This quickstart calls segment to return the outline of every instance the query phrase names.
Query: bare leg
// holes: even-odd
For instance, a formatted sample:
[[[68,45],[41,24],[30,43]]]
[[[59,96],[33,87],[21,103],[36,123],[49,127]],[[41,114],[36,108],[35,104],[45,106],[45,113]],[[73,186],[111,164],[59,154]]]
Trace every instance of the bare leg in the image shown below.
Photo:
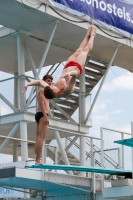
[[[84,48],[83,47],[74,61],[80,64],[82,68],[84,67],[88,53],[92,50],[95,36],[96,32],[96,27],[94,26],[92,26],[90,38],[87,44]]]
[[[88,28],[87,33],[84,39],[80,45],[78,49],[83,48],[86,46],[90,37],[92,28],[92,25]]]
[[[93,40],[91,38],[92,32],[94,32],[93,28],[94,30],[94,26],[93,25],[89,27],[86,35],[84,39],[77,50],[76,50],[74,54],[69,57],[66,63],[66,64],[70,61],[72,60],[78,62],[76,60],[79,55],[83,50],[85,48],[88,46],[90,40]],[[92,41],[91,43],[93,43]]]
[[[45,138],[46,133],[48,128],[48,125],[45,124],[44,117],[42,117],[39,122],[39,125],[37,137],[35,146],[36,160],[36,164],[42,164],[42,162],[40,161],[42,150],[43,142]]]

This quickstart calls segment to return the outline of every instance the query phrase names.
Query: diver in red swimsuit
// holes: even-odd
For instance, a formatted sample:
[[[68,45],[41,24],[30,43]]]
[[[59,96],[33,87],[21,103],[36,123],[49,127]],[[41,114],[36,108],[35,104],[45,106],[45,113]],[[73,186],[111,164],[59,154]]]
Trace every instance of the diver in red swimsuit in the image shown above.
[[[76,79],[82,72],[83,68],[85,65],[86,60],[88,53],[92,50],[93,46],[94,39],[96,34],[96,27],[93,25],[92,25],[88,28],[87,33],[84,39],[77,50],[76,50],[74,54],[69,57],[63,70],[62,74],[58,80],[54,85],[48,86],[49,85],[45,82],[40,80],[36,80],[25,85],[22,91],[23,94],[27,89],[28,86],[37,85],[39,85],[43,87],[44,89],[44,96],[48,99],[63,97],[66,97],[70,95],[74,90],[75,85],[76,83]]]

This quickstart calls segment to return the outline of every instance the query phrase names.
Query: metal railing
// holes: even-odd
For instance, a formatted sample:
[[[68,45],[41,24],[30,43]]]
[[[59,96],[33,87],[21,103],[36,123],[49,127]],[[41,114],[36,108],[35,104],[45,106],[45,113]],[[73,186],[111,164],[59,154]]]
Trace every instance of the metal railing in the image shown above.
[[[122,131],[116,130],[103,127],[102,126],[100,130],[101,134],[101,166],[104,167],[104,132],[102,131],[106,130],[120,134],[120,139],[122,140],[124,139],[124,135],[132,136],[130,135],[132,134]],[[121,144],[121,148],[117,148],[119,152],[118,153],[119,164],[119,168],[125,169],[124,168],[124,162],[125,164],[124,159],[124,146],[122,145]],[[105,183],[104,176],[105,175],[101,175],[101,181],[102,189],[103,191],[104,185],[104,181]]]
[[[108,154],[104,153],[104,156],[107,156],[107,158],[105,157],[106,160],[116,168],[118,168],[119,164],[120,163],[118,163],[109,156]],[[96,152],[100,154],[98,155],[101,155],[101,151],[99,147],[94,144],[93,145],[93,152],[97,153]],[[87,162],[88,157],[91,158],[91,154],[90,153],[86,151],[86,157],[87,155],[86,160]],[[96,163],[100,166],[101,166],[101,162],[99,162],[96,158],[95,163]],[[79,149],[80,149],[80,145],[79,147],[78,143],[75,142],[74,145]],[[67,137],[68,140],[71,141],[72,141],[72,139]],[[91,147],[91,144],[88,144],[88,142],[85,143]],[[111,150],[115,150],[119,148],[113,148],[115,149],[109,149]],[[88,138],[85,139],[90,142]],[[110,151],[108,150],[103,150],[106,151]]]

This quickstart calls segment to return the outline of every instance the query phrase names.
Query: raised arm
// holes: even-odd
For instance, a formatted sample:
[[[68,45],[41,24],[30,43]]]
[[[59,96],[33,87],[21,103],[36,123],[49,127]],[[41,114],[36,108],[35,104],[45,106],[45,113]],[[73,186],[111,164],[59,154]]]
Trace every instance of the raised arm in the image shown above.
[[[44,88],[47,86],[49,86],[45,81],[41,80],[37,80],[30,82],[24,86],[22,90],[22,94],[26,92],[29,85],[30,86],[40,86]]]

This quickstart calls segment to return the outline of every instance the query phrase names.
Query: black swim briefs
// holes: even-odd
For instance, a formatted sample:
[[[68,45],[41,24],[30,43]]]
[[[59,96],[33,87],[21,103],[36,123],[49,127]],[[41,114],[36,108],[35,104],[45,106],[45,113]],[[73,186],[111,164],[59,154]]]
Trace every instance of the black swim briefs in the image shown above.
[[[42,118],[44,116],[42,112],[38,112],[35,114],[35,118],[36,122],[40,123],[39,122],[40,118]],[[46,115],[48,116],[47,112]]]

